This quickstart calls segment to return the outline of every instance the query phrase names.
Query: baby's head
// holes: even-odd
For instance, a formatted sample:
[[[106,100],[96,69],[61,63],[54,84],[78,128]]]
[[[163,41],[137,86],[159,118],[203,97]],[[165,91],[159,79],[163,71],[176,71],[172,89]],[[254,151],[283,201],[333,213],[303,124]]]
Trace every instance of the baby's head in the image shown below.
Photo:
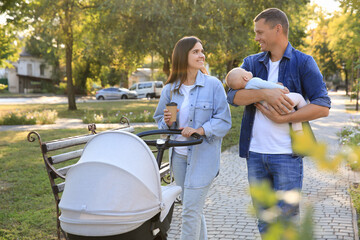
[[[252,78],[253,78],[253,74],[252,73],[247,71],[244,69],[238,67],[233,69],[227,74],[226,79],[225,79],[227,84],[230,88],[237,89],[241,89],[245,88],[246,83]]]

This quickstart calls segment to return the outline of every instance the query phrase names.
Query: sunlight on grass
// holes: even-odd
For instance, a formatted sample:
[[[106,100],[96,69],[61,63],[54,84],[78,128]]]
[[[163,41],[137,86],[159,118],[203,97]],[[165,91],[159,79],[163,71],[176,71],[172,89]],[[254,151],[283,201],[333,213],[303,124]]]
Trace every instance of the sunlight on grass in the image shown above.
[[[0,132],[0,146],[5,146],[11,143],[15,143],[17,142],[26,140],[26,139],[28,132],[24,132],[6,131],[2,131],[4,132]]]
[[[350,102],[350,99],[349,99],[345,101],[345,106],[346,112],[352,114],[357,113],[359,112],[355,110],[356,106],[356,100],[354,99],[353,98]]]
[[[0,201],[1,205],[0,210],[0,239],[56,239],[56,212],[54,200],[39,146],[37,141],[31,143],[27,141],[27,137],[28,131],[19,132],[5,131],[0,133]],[[86,129],[59,129],[55,130],[46,130],[38,131],[41,136],[43,141],[48,141],[61,138],[87,134],[90,132]],[[136,128],[136,132],[154,129],[155,128]],[[96,129],[100,132],[108,129]],[[165,161],[168,155],[164,156]]]
[[[145,110],[154,112],[156,108],[158,103],[158,99],[152,100],[147,100],[142,100],[115,101],[101,101],[93,102],[77,103],[78,110],[72,111],[68,111],[68,104],[38,104],[16,105],[17,104],[9,105],[0,105],[0,116],[7,113],[11,111],[27,112],[32,111],[43,111],[44,109],[57,110],[59,118],[74,118],[81,119],[84,115],[86,111],[92,111],[97,114],[114,115],[118,112],[128,112],[139,113]]]

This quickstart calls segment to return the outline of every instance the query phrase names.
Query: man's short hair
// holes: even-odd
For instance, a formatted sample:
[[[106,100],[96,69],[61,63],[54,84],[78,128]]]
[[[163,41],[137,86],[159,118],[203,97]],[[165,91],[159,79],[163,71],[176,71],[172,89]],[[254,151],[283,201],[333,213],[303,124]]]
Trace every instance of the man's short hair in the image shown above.
[[[276,26],[277,24],[281,24],[284,32],[284,34],[288,35],[289,29],[289,24],[288,19],[285,13],[279,9],[275,8],[268,8],[263,11],[255,17],[254,22],[256,22],[260,20],[261,19],[265,19],[266,24],[267,23],[270,23],[270,25],[272,28]]]

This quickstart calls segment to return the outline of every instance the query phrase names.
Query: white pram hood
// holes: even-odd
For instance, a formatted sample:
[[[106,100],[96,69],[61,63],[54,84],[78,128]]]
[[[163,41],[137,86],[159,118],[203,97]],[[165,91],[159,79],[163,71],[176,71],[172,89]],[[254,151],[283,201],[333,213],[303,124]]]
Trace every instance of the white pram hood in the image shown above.
[[[172,204],[181,191],[181,187],[173,186],[161,188],[158,165],[150,149],[142,139],[133,134],[120,131],[99,133],[87,143],[80,159],[67,173],[65,188],[59,206],[62,213],[60,217],[61,225],[65,232],[85,236],[106,236],[124,233],[135,229],[161,211],[161,221],[165,218]]]

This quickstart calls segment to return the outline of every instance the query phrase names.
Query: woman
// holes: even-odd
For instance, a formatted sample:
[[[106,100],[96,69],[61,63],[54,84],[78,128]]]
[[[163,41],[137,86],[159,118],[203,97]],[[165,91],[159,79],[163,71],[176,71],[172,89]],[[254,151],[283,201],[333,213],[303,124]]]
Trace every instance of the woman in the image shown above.
[[[229,107],[227,103],[225,91],[222,84],[217,78],[207,75],[204,67],[205,57],[201,41],[195,37],[184,37],[177,42],[173,51],[172,60],[172,70],[170,75],[162,92],[154,117],[160,129],[167,129],[172,127],[171,114],[166,108],[166,103],[175,102],[178,106],[178,110],[177,119],[173,127],[182,129],[181,135],[176,135],[176,141],[187,140],[194,132],[204,136],[203,144],[184,147],[175,147],[170,153],[171,164],[176,184],[182,187],[182,202],[183,206],[181,240],[192,240],[207,239],[206,225],[203,210],[207,193],[213,180],[219,171],[221,147],[221,141],[231,127],[231,117]]]

